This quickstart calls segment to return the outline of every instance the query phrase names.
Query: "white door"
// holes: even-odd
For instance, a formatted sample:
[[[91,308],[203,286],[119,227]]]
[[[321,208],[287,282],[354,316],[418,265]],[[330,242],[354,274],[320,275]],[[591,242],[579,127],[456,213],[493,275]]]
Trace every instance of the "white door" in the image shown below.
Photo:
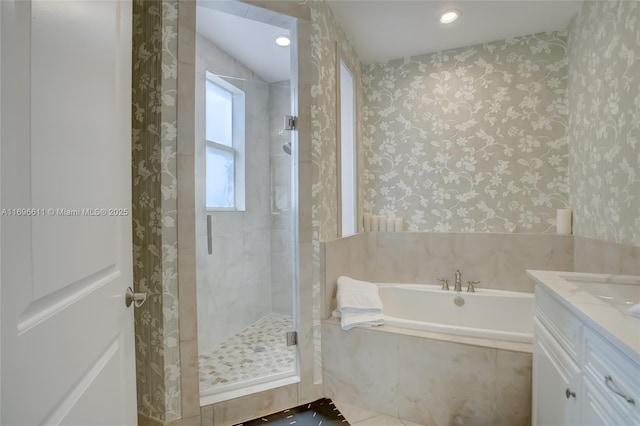
[[[111,0],[47,0],[43,1],[1,0],[1,54],[1,220],[1,424],[5,426],[50,424],[93,425],[128,425],[136,423],[133,309],[125,307],[125,289],[132,284],[130,132],[131,3]]]

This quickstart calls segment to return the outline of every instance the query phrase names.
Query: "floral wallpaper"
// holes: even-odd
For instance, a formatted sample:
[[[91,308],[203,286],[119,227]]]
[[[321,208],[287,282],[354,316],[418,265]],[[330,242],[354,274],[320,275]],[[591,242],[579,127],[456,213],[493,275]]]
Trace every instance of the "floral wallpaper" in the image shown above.
[[[133,8],[133,74],[132,103],[133,231],[134,283],[135,291],[148,292],[147,302],[135,311],[136,356],[138,410],[142,414],[165,422],[181,418],[180,363],[178,326],[176,201],[177,197],[176,155],[177,23],[177,0],[135,0]]]
[[[320,311],[321,295],[320,272],[320,242],[337,239],[337,189],[336,88],[336,43],[342,54],[359,66],[360,62],[342,30],[337,24],[332,12],[324,0],[310,0],[306,2],[310,9],[312,27],[311,46],[311,56],[313,73],[311,90],[312,104],[312,190],[313,270],[313,319],[314,341],[314,382],[320,383],[322,373],[321,364]],[[356,69],[356,78],[359,78],[360,69]],[[362,126],[358,117],[357,125]]]
[[[569,155],[570,199],[574,214],[574,233],[581,236],[625,244],[640,246],[640,3],[633,1],[587,1],[569,29],[568,46],[569,70],[568,79],[569,101],[569,125],[568,129]]]
[[[403,218],[409,231],[463,232],[555,232],[556,209],[567,207],[567,168],[568,162],[566,85],[567,67],[565,34],[555,32],[537,34],[366,66],[363,75],[365,137],[363,142],[365,159],[363,181],[365,193],[364,211]]]

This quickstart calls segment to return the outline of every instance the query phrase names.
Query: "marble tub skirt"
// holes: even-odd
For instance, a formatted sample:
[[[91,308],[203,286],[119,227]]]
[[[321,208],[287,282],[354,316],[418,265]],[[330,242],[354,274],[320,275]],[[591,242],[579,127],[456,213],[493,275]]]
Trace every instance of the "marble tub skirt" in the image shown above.
[[[322,354],[324,391],[328,398],[426,425],[497,425],[531,425],[531,344],[444,334],[386,326],[343,331],[337,318],[322,321]]]

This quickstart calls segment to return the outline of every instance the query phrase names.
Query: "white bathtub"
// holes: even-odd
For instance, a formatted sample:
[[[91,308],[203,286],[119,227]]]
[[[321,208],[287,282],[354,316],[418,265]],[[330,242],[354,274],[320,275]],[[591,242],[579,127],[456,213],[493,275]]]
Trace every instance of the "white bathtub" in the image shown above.
[[[466,293],[466,284],[461,292],[442,290],[436,285],[377,283],[383,306],[385,325],[403,328],[489,339],[528,343],[532,343],[534,308],[534,294],[508,291],[477,288],[475,293]],[[464,306],[457,306],[453,301],[458,295],[464,299]]]

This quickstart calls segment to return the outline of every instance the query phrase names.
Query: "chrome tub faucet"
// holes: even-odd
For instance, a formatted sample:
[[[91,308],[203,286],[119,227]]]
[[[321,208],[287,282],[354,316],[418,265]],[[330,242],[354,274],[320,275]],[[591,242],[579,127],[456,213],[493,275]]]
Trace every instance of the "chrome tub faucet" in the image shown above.
[[[455,280],[454,291],[461,291],[462,289],[461,285],[462,285],[461,281],[462,279],[462,275],[460,271],[461,270],[456,270],[455,275]]]

